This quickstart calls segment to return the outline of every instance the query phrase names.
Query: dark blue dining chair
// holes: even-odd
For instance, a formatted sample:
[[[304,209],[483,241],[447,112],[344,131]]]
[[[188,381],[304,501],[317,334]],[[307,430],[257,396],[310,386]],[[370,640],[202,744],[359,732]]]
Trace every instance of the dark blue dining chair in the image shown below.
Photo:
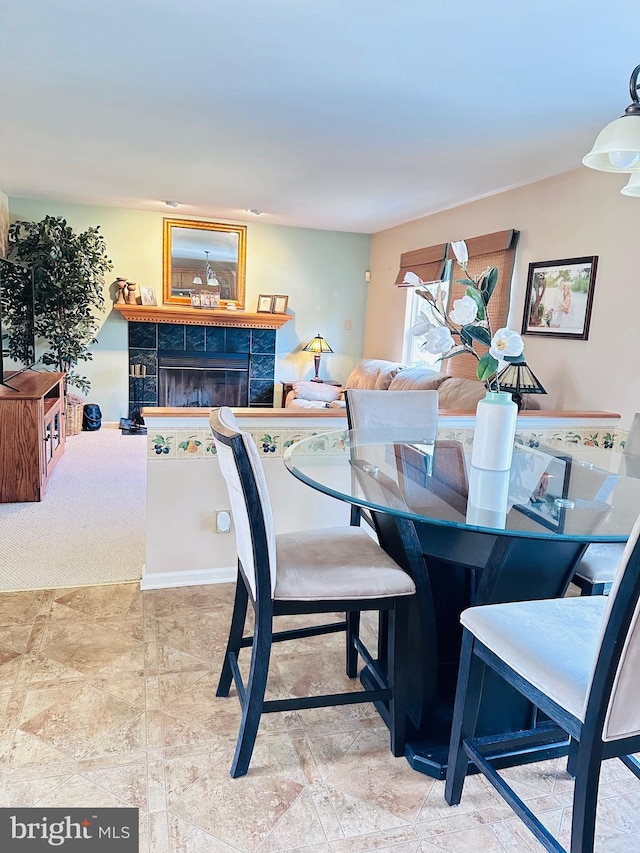
[[[350,526],[276,534],[265,474],[259,453],[251,434],[241,431],[231,409],[224,407],[212,410],[210,421],[220,466],[230,497],[238,556],[238,572],[233,613],[217,696],[226,698],[234,681],[243,712],[231,772],[233,778],[247,774],[262,713],[372,702],[385,706],[390,732],[390,749],[395,756],[404,754],[407,693],[405,661],[407,657],[407,602],[416,594],[413,580],[364,530]],[[372,689],[272,700],[265,699],[272,643],[344,631],[368,666],[377,673],[374,661],[357,636],[349,637],[346,620],[274,632],[273,619],[278,616],[360,611],[387,611],[389,663],[385,676]],[[251,663],[246,686],[237,663],[241,648],[251,647]],[[255,624],[252,636],[243,635],[249,601],[254,609]],[[347,662],[353,650],[347,647]]]
[[[469,762],[473,762],[547,850],[560,853],[565,850],[498,772],[496,766],[514,745],[525,748],[529,737],[539,737],[541,730],[475,738],[485,671],[492,670],[542,711],[551,721],[542,725],[552,740],[555,732],[568,734],[572,742],[571,771],[575,776],[570,853],[593,853],[600,771],[603,760],[618,757],[640,779],[640,766],[632,754],[640,750],[640,556],[640,522],[638,518],[627,543],[609,596],[576,597],[489,605],[467,609],[460,615],[464,631],[444,797],[451,806],[460,803]]]

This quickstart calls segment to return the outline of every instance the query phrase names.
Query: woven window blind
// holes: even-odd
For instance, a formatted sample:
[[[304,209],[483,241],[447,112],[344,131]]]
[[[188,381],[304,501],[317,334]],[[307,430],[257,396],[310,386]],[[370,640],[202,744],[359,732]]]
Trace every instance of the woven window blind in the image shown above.
[[[465,240],[469,257],[467,272],[470,279],[474,278],[488,267],[496,266],[498,270],[498,281],[488,306],[488,314],[493,332],[505,326],[508,314],[516,244],[519,232],[511,229]],[[465,353],[444,361],[444,372],[451,376],[476,379],[477,360],[472,356]],[[465,277],[455,260],[448,306],[453,308],[453,301],[465,295],[466,287],[456,281]],[[475,347],[480,356],[484,354],[488,348],[476,342]],[[447,257],[455,258],[450,246]]]
[[[401,255],[401,266],[394,284],[399,287],[413,286],[402,283],[405,275],[409,271],[416,273],[425,283],[441,280],[445,270],[447,255],[447,244],[443,243],[434,246],[406,252]]]

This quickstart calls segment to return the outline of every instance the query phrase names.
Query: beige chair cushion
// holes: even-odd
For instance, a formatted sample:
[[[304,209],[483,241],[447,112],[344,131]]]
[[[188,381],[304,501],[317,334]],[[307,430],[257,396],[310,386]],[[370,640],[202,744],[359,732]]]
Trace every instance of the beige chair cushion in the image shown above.
[[[379,359],[368,359],[363,361],[355,367],[349,376],[345,384],[345,388],[349,388],[373,390],[376,389],[376,383],[381,372],[388,378],[389,384],[393,377],[391,374],[394,370],[397,372],[402,369],[403,365]],[[386,390],[383,388],[377,388],[377,390]],[[381,379],[381,383],[387,380]]]
[[[415,586],[409,575],[392,560],[372,538],[359,527],[339,527],[276,535],[277,577],[274,595],[275,600],[319,600],[372,599],[414,594]]]
[[[476,607],[465,610],[461,615],[461,622],[473,635],[524,678],[577,718],[584,722],[585,705],[592,673],[601,640],[601,632],[607,601],[606,596],[591,596],[509,603]]]
[[[444,381],[448,379],[446,375],[430,371],[423,368],[405,368],[394,377],[389,386],[389,391],[430,390],[437,390]]]
[[[592,543],[587,549],[574,574],[593,583],[609,583],[613,581],[624,551],[624,543]]]

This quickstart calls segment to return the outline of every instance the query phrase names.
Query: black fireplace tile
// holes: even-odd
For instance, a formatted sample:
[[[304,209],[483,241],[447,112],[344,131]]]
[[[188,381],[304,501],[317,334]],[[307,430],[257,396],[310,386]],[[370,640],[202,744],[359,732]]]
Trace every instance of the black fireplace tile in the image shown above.
[[[157,349],[157,323],[151,323],[129,322],[128,327],[129,347],[152,349]]]
[[[206,327],[206,351],[211,352],[225,352],[225,329],[221,327]]]
[[[202,326],[190,326],[186,326],[186,351],[205,351],[205,345],[206,327]]]
[[[144,380],[140,379],[129,378],[129,397],[130,405],[134,407],[142,405],[158,405],[157,377],[146,377]]]
[[[162,350],[185,351],[185,325],[181,324],[170,324],[160,323],[158,331],[158,349]]]
[[[276,334],[275,330],[263,329],[254,329],[251,334],[252,339],[251,344],[251,352],[262,354],[274,354],[275,350]]]
[[[261,355],[251,354],[250,365],[250,379],[267,379],[273,382],[275,367],[275,357],[270,355]]]
[[[260,406],[273,407],[274,385],[273,381],[267,380],[250,380],[249,401],[250,406]]]
[[[251,330],[240,328],[226,328],[226,351],[230,353],[241,353],[250,352],[251,340]]]
[[[145,365],[147,375],[157,375],[157,351],[155,350],[131,348],[129,351],[129,365],[131,370],[132,365],[137,364]]]

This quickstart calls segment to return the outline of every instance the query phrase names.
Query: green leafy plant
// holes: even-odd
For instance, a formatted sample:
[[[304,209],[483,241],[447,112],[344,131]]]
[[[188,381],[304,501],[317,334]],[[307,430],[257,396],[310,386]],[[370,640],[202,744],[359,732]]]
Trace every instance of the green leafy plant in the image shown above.
[[[451,247],[465,278],[456,281],[465,286],[465,295],[454,301],[451,311],[445,305],[440,281],[435,292],[412,271],[405,274],[404,283],[415,287],[417,295],[426,300],[428,312],[421,312],[411,330],[413,335],[424,335],[422,346],[429,353],[440,355],[440,362],[464,353],[472,355],[477,361],[476,374],[489,390],[499,390],[497,375],[501,360],[515,361],[522,355],[524,344],[519,334],[507,328],[502,328],[493,333],[487,308],[498,281],[498,269],[490,266],[473,279],[468,272],[468,251],[465,241],[451,242]],[[482,346],[480,352],[475,348],[478,343]]]
[[[107,256],[104,238],[99,232],[99,226],[92,226],[80,233],[75,233],[63,217],[46,216],[41,222],[17,221],[9,226],[9,258],[33,269],[35,288],[35,334],[46,343],[47,348],[40,358],[41,363],[67,373],[69,383],[86,393],[91,385],[88,378],[73,371],[78,362],[92,360],[92,355],[88,348],[95,343],[99,326],[97,313],[104,307],[105,274],[113,267]],[[14,320],[12,328],[19,333]]]

